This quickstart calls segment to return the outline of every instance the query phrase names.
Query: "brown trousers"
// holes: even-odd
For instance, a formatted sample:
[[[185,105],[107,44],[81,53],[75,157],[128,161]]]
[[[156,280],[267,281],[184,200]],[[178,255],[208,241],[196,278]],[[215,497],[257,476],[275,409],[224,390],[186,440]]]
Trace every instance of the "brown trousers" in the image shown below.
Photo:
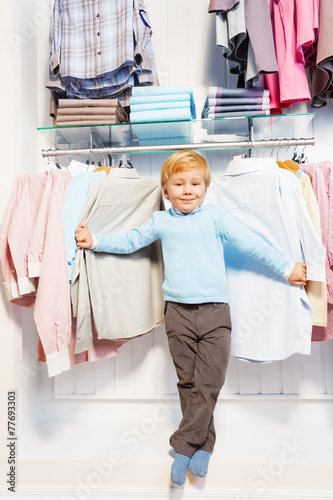
[[[230,353],[231,335],[231,324],[229,308],[228,304],[222,303],[194,304],[183,304],[168,302],[166,306],[165,326],[168,339],[170,352],[177,372],[180,403],[183,416],[178,429],[170,438],[170,444],[177,452],[191,457],[197,448],[212,453],[216,438],[213,418],[213,414],[217,399],[224,382]]]

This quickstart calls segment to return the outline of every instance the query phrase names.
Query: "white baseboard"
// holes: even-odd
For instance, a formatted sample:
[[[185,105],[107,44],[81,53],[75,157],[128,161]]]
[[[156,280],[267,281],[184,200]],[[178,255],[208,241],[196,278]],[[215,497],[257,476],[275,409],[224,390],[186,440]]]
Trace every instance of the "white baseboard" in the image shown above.
[[[197,500],[195,499],[206,500],[215,499],[222,500],[332,500],[333,496],[333,491],[324,491],[316,490],[310,491],[288,490],[273,490],[263,493],[254,493],[253,490],[217,489],[202,488],[198,489],[190,487],[150,488],[101,488],[92,492],[82,492],[78,493],[74,487],[42,487],[38,488],[34,487],[20,487],[14,492],[15,500],[41,499],[46,500],[132,500],[140,499],[155,500]],[[2,487],[0,490],[0,497],[4,500],[13,500],[13,494]]]

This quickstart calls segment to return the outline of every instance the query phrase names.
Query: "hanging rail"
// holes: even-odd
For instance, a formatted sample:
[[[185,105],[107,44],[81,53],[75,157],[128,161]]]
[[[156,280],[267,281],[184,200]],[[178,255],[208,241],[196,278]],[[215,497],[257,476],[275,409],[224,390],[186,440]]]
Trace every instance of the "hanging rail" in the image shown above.
[[[43,157],[74,155],[80,155],[85,156],[94,154],[98,155],[109,154],[121,154],[142,153],[167,152],[179,150],[203,150],[226,149],[242,149],[267,148],[301,146],[313,146],[315,142],[314,138],[301,138],[299,139],[283,139],[273,140],[275,139],[252,141],[220,142],[189,144],[155,145],[149,146],[127,146],[95,148],[71,149],[49,149],[41,151]]]

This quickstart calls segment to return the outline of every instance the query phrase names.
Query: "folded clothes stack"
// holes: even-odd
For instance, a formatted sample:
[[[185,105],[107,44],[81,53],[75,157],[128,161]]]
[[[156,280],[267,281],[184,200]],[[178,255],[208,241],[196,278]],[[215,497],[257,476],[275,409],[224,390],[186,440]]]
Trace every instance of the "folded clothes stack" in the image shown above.
[[[247,116],[270,115],[270,103],[269,90],[261,89],[234,88],[214,87],[209,87],[206,100],[201,115],[202,118],[217,118],[228,117]]]
[[[99,125],[106,124],[124,123],[129,121],[128,116],[123,107],[117,99],[59,99],[58,104],[57,115],[54,120],[54,125],[59,126]]]
[[[144,87],[134,87],[132,90],[132,97],[130,97],[130,123],[137,123],[160,122],[175,121],[182,121],[196,119],[196,113],[192,86],[146,86]]]

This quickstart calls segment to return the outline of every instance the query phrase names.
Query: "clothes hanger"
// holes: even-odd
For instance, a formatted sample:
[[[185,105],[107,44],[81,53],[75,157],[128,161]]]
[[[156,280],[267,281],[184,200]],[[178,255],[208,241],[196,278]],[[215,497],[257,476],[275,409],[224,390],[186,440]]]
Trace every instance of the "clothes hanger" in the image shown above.
[[[299,169],[299,165],[297,161],[297,146],[295,146],[295,148],[293,158],[296,157],[296,160],[292,159],[287,159],[282,163],[284,163],[284,167],[283,168],[292,172],[296,175]],[[290,146],[289,143],[287,149],[286,154]]]
[[[299,158],[297,159],[299,160],[298,163],[301,164],[305,164],[307,161],[307,157],[305,157],[305,153],[304,153],[306,145],[304,145],[303,149]]]
[[[118,168],[126,168],[133,169],[134,167],[129,158],[129,156],[127,152],[126,151],[126,146],[125,149],[125,154],[126,158],[125,163],[121,158],[118,165]]]
[[[263,152],[262,157],[263,159],[265,156],[265,154],[268,148],[267,144]]]
[[[292,161],[295,161],[296,162],[298,157],[297,152],[297,147],[295,144],[294,151],[294,155],[293,153]]]
[[[270,157],[273,158],[274,156],[274,151],[276,142],[274,139],[272,148],[271,150]]]
[[[60,165],[56,155],[55,154],[55,159],[56,163],[55,164],[58,169],[61,169],[62,167]]]

